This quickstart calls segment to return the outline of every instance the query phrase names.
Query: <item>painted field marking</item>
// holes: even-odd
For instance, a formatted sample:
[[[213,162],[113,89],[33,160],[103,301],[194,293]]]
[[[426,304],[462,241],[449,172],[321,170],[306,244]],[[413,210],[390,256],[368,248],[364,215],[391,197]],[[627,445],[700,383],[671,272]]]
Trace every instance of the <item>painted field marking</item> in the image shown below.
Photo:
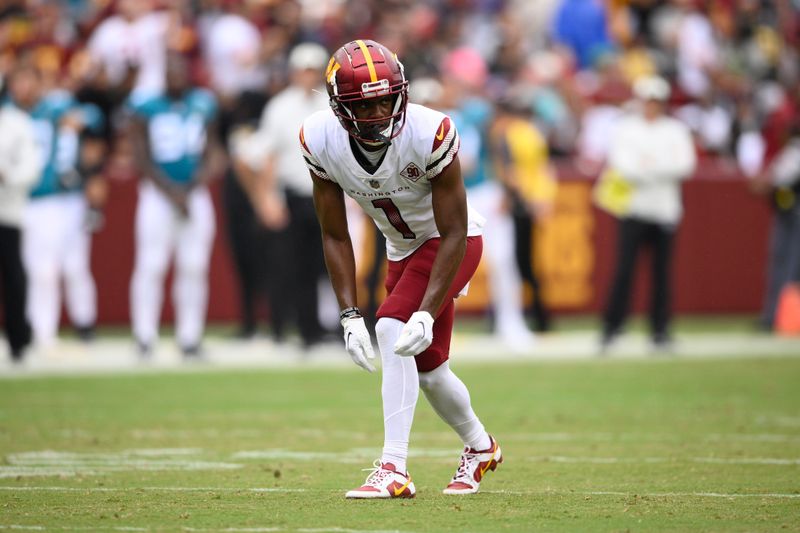
[[[552,495],[561,496],[566,495],[589,496],[604,496],[643,497],[690,497],[713,498],[759,498],[782,499],[800,499],[800,493],[731,493],[709,492],[655,492],[651,493],[645,492],[603,491],[527,491],[505,490],[487,490],[480,492],[490,494],[533,495]]]
[[[498,494],[542,496],[578,496],[669,497],[734,498],[800,499],[800,493],[727,493],[711,491],[703,492],[635,492],[613,491],[531,490],[484,490],[480,493],[491,494]],[[313,493],[341,493],[341,489],[303,489],[246,487],[242,488],[220,487],[91,487],[25,486],[18,487],[10,486],[0,486],[0,490],[10,491],[51,492],[98,492],[102,493],[117,492],[212,492],[296,493],[300,492]]]
[[[525,441],[542,442],[584,442],[588,441],[611,442],[703,442],[732,441],[755,442],[791,442],[800,443],[800,434],[778,433],[713,433],[690,436],[662,433],[622,433],[600,432],[573,433],[567,432],[509,432],[502,435],[503,442]],[[268,429],[241,428],[223,429],[208,427],[192,429],[129,429],[129,436],[138,440],[186,439],[191,438],[199,439],[224,437],[229,438],[249,438],[262,439],[271,435]],[[343,438],[367,440],[373,438],[372,434],[347,431],[327,430],[308,428],[300,428],[290,433],[298,436],[324,439]],[[414,437],[418,440],[453,440],[454,434],[449,431],[415,432]],[[84,438],[91,437],[95,434],[85,429],[67,428],[57,432],[65,438]],[[179,453],[187,454],[202,451],[194,448],[156,449],[150,451],[154,454],[172,452],[173,456]],[[762,425],[768,423],[767,418],[762,416],[755,421]],[[146,455],[147,450],[132,450],[132,452]],[[791,421],[800,428],[800,418]],[[769,420],[780,425],[779,418],[774,418]]]
[[[262,488],[212,487],[159,487],[155,486],[143,487],[72,487],[50,486],[4,486],[0,485],[0,490],[10,491],[49,492],[161,492],[242,492],[265,493],[296,493],[309,492],[309,490],[300,488],[284,488],[266,487]]]
[[[276,532],[301,533],[413,533],[408,531],[396,530],[365,530],[337,527],[337,526],[317,528],[256,527],[202,528],[183,526],[179,531],[192,532],[207,532],[211,531],[237,533],[271,533]],[[33,525],[0,524],[0,530],[42,531],[47,530],[74,531],[89,531],[106,530],[126,532],[139,532],[162,531],[163,528],[154,528],[126,526],[106,526],[102,527],[84,526],[61,526],[57,527]]]
[[[0,478],[39,476],[52,476],[97,475],[110,472],[143,471],[177,471],[228,470],[239,469],[243,467],[242,463],[197,460],[193,457],[202,454],[204,450],[197,448],[148,448],[124,450],[119,452],[84,453],[47,450],[15,453],[6,456],[7,465],[0,465]]]
[[[348,464],[365,462],[380,456],[381,451],[377,448],[355,448],[342,452],[297,451],[281,449],[246,450],[235,452],[225,461],[202,460],[203,450],[199,448],[146,448],[124,450],[120,452],[83,453],[48,450],[24,452],[10,454],[5,458],[8,464],[0,465],[0,478],[68,476],[85,475],[94,476],[117,472],[136,471],[179,471],[230,470],[244,468],[249,461],[259,460],[304,462],[309,461],[324,461]],[[661,463],[678,464],[683,463],[775,466],[800,466],[800,457],[642,457],[539,455],[516,455],[516,460],[543,463],[580,464],[656,464]],[[411,450],[410,457],[442,462],[454,461],[458,455],[454,449],[418,448]]]
[[[800,459],[792,458],[735,458],[701,457],[682,458],[676,457],[669,458],[665,457],[586,457],[576,456],[526,456],[524,460],[536,462],[548,462],[572,464],[580,463],[597,464],[638,464],[673,463],[690,462],[704,464],[762,465],[800,465]]]
[[[784,443],[800,445],[800,434],[776,433],[718,433],[700,434],[691,436],[653,433],[622,433],[600,432],[575,433],[563,432],[541,432],[535,433],[511,432],[502,434],[502,443],[521,442],[552,442],[556,443],[569,442],[583,443],[590,442],[650,443],[729,442]],[[139,441],[173,439],[215,439],[220,437],[265,440],[269,435],[268,430],[242,429],[221,430],[216,428],[199,428],[194,430],[154,430],[136,429],[129,432],[131,437]],[[355,440],[373,440],[369,434],[346,431],[327,431],[304,428],[291,433],[304,438],[317,437],[324,439],[337,438]],[[159,449],[145,449],[127,451],[133,454],[148,456],[169,455],[189,455],[203,452],[203,449],[191,448]],[[257,450],[243,450],[232,455],[232,459],[289,459],[289,455],[279,456]],[[453,432],[441,431],[439,432],[415,432],[414,436],[417,441],[454,441]],[[60,435],[69,438],[78,436],[84,438],[94,436],[90,431],[72,428],[59,431]],[[298,454],[296,458],[301,460],[304,453],[309,460],[330,458],[323,452],[285,452]],[[369,450],[371,454],[375,448],[362,448],[358,450]],[[416,449],[411,449],[410,454],[418,453]]]
[[[547,455],[535,456],[522,456],[516,455],[517,459],[535,462],[607,464],[640,464],[693,462],[695,463],[757,465],[800,465],[800,458],[745,457],[731,458],[709,457],[608,457]],[[348,464],[379,456],[381,450],[369,448],[355,448],[345,452],[300,452],[283,449],[252,450],[236,452],[230,457],[234,460],[287,460],[306,461],[323,460]],[[409,452],[410,457],[448,460],[459,457],[453,449],[416,449]]]
[[[203,528],[182,526],[179,531],[192,532],[207,532],[211,531],[237,533],[271,533],[276,532],[301,533],[412,533],[407,531],[397,530],[363,530],[337,527],[309,528],[258,527]],[[89,531],[106,530],[126,532],[141,532],[160,531],[164,528],[151,528],[127,526],[106,526],[102,527],[84,526],[61,526],[57,527],[33,525],[0,524],[0,530],[42,531],[47,530],[74,531]]]

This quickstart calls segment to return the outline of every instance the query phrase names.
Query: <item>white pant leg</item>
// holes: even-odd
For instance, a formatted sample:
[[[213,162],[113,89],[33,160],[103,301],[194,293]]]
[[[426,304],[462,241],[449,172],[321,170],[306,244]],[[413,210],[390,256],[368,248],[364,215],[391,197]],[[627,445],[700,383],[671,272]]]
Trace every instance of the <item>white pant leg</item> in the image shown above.
[[[513,220],[509,213],[503,209],[503,192],[499,185],[493,182],[488,182],[468,190],[469,203],[487,219],[483,229],[484,247],[488,261],[488,272],[491,296],[491,302],[495,315],[495,330],[510,347],[523,349],[534,337],[525,323],[522,293],[522,284],[515,260]]]
[[[193,347],[198,345],[202,338],[206,319],[208,292],[208,272],[215,231],[215,213],[208,189],[204,186],[198,186],[190,194],[188,202],[189,218],[179,222],[176,257],[176,266],[173,287],[173,300],[176,313],[176,335],[178,344],[183,347]]]
[[[177,212],[165,196],[150,181],[143,181],[139,187],[139,195],[135,219],[135,233],[136,255],[130,290],[131,314],[133,335],[137,340],[146,344],[153,344],[157,338],[164,291],[163,284],[174,242]]]
[[[60,298],[60,273],[59,254],[63,223],[62,212],[56,197],[49,196],[40,198],[33,198],[27,204],[23,219],[22,244],[22,255],[28,281],[28,290],[26,314],[31,325],[34,343],[42,347],[52,346],[57,339],[61,303]]]
[[[71,320],[74,325],[80,327],[92,326],[96,323],[97,307],[97,299],[95,282],[92,275],[90,266],[91,248],[91,234],[83,228],[87,210],[87,204],[82,194],[66,195],[63,199],[64,217],[63,238],[61,256],[63,267],[66,306]]]
[[[475,413],[471,405],[470,395],[466,386],[449,368],[449,362],[445,361],[444,363],[432,371],[419,373],[419,384],[429,402],[437,414],[449,425],[454,429],[467,447],[478,450],[484,450],[491,446],[491,441],[481,422]]]
[[[391,318],[380,318],[377,322],[375,330],[382,360],[382,393],[385,436],[381,462],[394,464],[398,471],[407,472],[406,466],[410,433],[419,392],[419,376],[414,357],[401,357],[395,353],[393,347],[397,340],[404,325],[401,321]]]

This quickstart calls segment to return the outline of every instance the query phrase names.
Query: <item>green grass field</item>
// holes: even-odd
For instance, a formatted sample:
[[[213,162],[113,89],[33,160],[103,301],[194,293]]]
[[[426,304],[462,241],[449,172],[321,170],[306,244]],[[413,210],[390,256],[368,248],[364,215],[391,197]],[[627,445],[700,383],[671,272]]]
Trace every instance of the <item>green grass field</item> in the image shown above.
[[[800,357],[701,360],[674,358],[545,362],[452,364],[470,388],[476,410],[503,447],[506,462],[487,477],[478,496],[447,497],[440,493],[456,467],[461,444],[421,398],[412,437],[409,468],[418,489],[417,499],[401,501],[346,501],[342,494],[362,481],[381,444],[380,378],[352,368],[152,372],[87,376],[23,376],[0,381],[0,529],[71,531],[282,531],[330,532],[641,531],[800,531]]]

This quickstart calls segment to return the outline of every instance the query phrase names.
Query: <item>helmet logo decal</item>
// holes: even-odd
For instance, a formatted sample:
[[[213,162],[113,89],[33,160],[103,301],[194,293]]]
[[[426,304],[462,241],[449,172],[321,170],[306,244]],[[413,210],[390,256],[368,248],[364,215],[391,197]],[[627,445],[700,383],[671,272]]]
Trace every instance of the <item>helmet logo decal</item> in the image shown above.
[[[337,70],[341,69],[341,65],[336,61],[334,57],[331,57],[328,65],[326,71],[325,76],[328,83],[333,83],[333,79]]]

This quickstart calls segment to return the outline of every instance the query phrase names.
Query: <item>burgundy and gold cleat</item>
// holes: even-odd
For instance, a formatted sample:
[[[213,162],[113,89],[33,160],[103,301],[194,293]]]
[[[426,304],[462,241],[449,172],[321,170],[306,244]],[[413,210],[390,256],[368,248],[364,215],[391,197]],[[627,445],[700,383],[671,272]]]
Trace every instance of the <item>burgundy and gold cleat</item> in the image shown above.
[[[443,490],[444,494],[456,495],[477,493],[481,482],[486,472],[496,470],[497,466],[503,462],[502,452],[496,440],[490,436],[491,446],[487,449],[482,451],[466,448],[461,456],[460,463],[455,474],[447,487]]]
[[[395,466],[391,463],[380,463],[380,461],[376,461],[373,469],[367,469],[371,472],[367,477],[364,484],[359,488],[346,492],[346,498],[353,499],[398,498],[413,498],[417,492],[409,474],[396,471]]]

